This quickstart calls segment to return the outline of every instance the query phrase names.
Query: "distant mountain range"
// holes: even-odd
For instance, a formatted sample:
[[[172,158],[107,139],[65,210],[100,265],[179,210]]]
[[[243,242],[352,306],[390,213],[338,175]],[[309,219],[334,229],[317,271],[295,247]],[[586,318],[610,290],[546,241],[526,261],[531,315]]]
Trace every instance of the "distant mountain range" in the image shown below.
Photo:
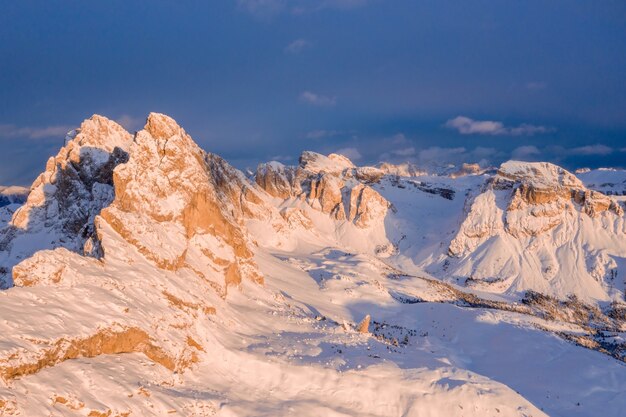
[[[344,155],[304,152],[295,167],[268,161],[247,177],[219,156],[203,151],[172,118],[152,112],[142,130],[134,134],[98,114],[83,122],[28,190],[15,187],[0,188],[0,415],[135,416],[284,416],[437,416],[621,416],[626,408],[626,287],[626,171],[605,169],[571,172],[550,163],[509,161],[493,169],[469,163],[432,173],[410,164],[358,167]]]

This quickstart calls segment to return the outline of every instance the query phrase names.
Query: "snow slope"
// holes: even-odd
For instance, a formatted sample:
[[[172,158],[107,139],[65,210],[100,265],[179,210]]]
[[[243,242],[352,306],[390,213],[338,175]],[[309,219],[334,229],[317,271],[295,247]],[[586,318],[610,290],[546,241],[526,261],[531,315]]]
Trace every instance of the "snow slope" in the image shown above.
[[[584,183],[586,187],[603,193],[607,195],[620,196],[626,195],[626,170],[606,168],[601,168],[594,170],[586,170],[582,172],[577,172],[576,176]]]
[[[0,254],[7,278],[0,301],[0,415],[53,416],[555,416],[622,415],[626,402],[626,368],[619,358],[624,347],[626,308],[618,299],[618,286],[592,285],[580,271],[572,270],[566,289],[548,284],[543,294],[519,291],[537,289],[529,268],[519,270],[520,286],[508,291],[493,286],[469,284],[459,277],[467,262],[480,267],[482,253],[499,252],[506,239],[531,245],[535,236],[513,235],[502,218],[506,204],[531,213],[553,203],[570,207],[563,228],[580,228],[577,237],[560,243],[569,251],[583,250],[608,263],[623,246],[618,225],[624,215],[601,195],[589,194],[583,184],[554,166],[505,165],[499,173],[443,176],[385,174],[380,168],[354,166],[346,157],[305,153],[295,168],[272,162],[261,166],[251,181],[218,156],[202,151],[174,120],[154,112],[134,138],[106,118],[92,116],[36,182],[28,200],[2,232]],[[574,285],[598,294],[574,299],[550,298]],[[466,233],[478,224],[493,233],[486,241]],[[453,240],[465,239],[462,258],[449,255]],[[599,302],[610,296],[616,301],[609,306]],[[73,155],[89,155],[88,161],[76,161]],[[555,201],[540,199],[556,190]]]

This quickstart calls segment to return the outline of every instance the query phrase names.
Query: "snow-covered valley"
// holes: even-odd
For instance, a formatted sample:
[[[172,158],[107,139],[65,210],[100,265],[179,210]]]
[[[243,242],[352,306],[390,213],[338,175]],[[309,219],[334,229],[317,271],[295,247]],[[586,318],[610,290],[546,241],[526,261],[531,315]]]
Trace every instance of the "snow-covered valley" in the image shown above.
[[[357,167],[347,157],[304,152],[297,167],[270,161],[248,177],[216,155],[204,152],[170,117],[152,113],[142,131],[132,134],[103,116],[94,116],[75,131],[30,189],[27,201],[12,199],[0,225],[0,415],[39,416],[589,416],[621,416],[626,408],[626,302],[626,218],[620,193],[623,171],[598,170],[574,174],[552,164],[509,161],[495,170],[463,169],[444,176],[398,166]]]

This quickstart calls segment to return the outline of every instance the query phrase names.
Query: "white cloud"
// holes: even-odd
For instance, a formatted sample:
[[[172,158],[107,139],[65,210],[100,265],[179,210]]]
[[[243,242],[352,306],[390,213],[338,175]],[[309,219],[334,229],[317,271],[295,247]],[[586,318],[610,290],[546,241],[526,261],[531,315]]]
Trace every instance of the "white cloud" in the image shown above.
[[[309,91],[305,91],[300,94],[300,101],[313,105],[323,107],[330,107],[336,105],[336,98],[322,95]]]
[[[347,147],[349,148],[343,148],[336,151],[334,153],[339,154],[345,156],[351,160],[356,161],[362,158],[362,156],[360,152],[356,148],[352,147]]]
[[[528,159],[541,154],[540,150],[536,146],[530,145],[525,146],[521,146],[513,150],[511,155],[512,159],[523,160]]]
[[[411,156],[415,155],[416,151],[414,147],[409,147],[407,148],[395,150],[391,152],[393,155],[400,156]]]
[[[612,148],[602,144],[596,144],[594,145],[589,145],[570,149],[569,152],[574,155],[607,155],[613,152]]]
[[[403,133],[398,133],[387,139],[386,140],[390,140],[391,144],[398,145],[410,143],[406,137]]]
[[[296,39],[284,48],[285,53],[294,54],[298,54],[303,51],[303,50],[312,46],[312,43],[304,39]]]
[[[61,125],[44,127],[19,127],[9,124],[0,124],[0,138],[18,138],[37,139],[55,137],[64,137],[74,127]]]
[[[496,121],[478,121],[465,116],[460,116],[449,120],[445,123],[445,127],[456,130],[461,134],[466,135],[477,134],[488,135],[531,136],[535,134],[546,133],[555,130],[544,126],[537,126],[529,124],[522,124],[516,127],[507,127],[502,122]]]
[[[449,148],[433,147],[429,147],[429,148],[421,150],[418,155],[418,160],[423,163],[438,162],[443,163],[450,162],[453,160],[457,160],[459,155],[464,155],[467,150],[463,147]]]
[[[295,158],[293,156],[289,155],[273,155],[275,156],[271,156],[270,159],[272,161],[281,161],[286,162],[291,161]]]
[[[500,152],[494,148],[480,147],[469,150],[464,147],[445,148],[434,146],[421,150],[417,155],[416,162],[421,165],[426,166],[443,166],[450,164],[459,165],[463,163],[477,163],[482,166],[486,166],[491,164],[498,158],[502,156]]]

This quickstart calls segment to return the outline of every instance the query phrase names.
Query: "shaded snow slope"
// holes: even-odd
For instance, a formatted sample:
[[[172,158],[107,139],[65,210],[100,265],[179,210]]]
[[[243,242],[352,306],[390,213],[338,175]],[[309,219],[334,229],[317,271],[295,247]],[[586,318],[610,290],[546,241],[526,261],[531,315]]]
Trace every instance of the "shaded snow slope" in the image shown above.
[[[23,204],[26,200],[28,196],[29,191],[30,190],[24,187],[14,186],[0,186],[0,208],[8,205],[15,204]]]
[[[586,170],[582,172],[577,172],[576,176],[584,183],[586,187],[603,193],[607,195],[619,196],[621,197],[626,196],[626,170],[603,168],[592,170]]]

